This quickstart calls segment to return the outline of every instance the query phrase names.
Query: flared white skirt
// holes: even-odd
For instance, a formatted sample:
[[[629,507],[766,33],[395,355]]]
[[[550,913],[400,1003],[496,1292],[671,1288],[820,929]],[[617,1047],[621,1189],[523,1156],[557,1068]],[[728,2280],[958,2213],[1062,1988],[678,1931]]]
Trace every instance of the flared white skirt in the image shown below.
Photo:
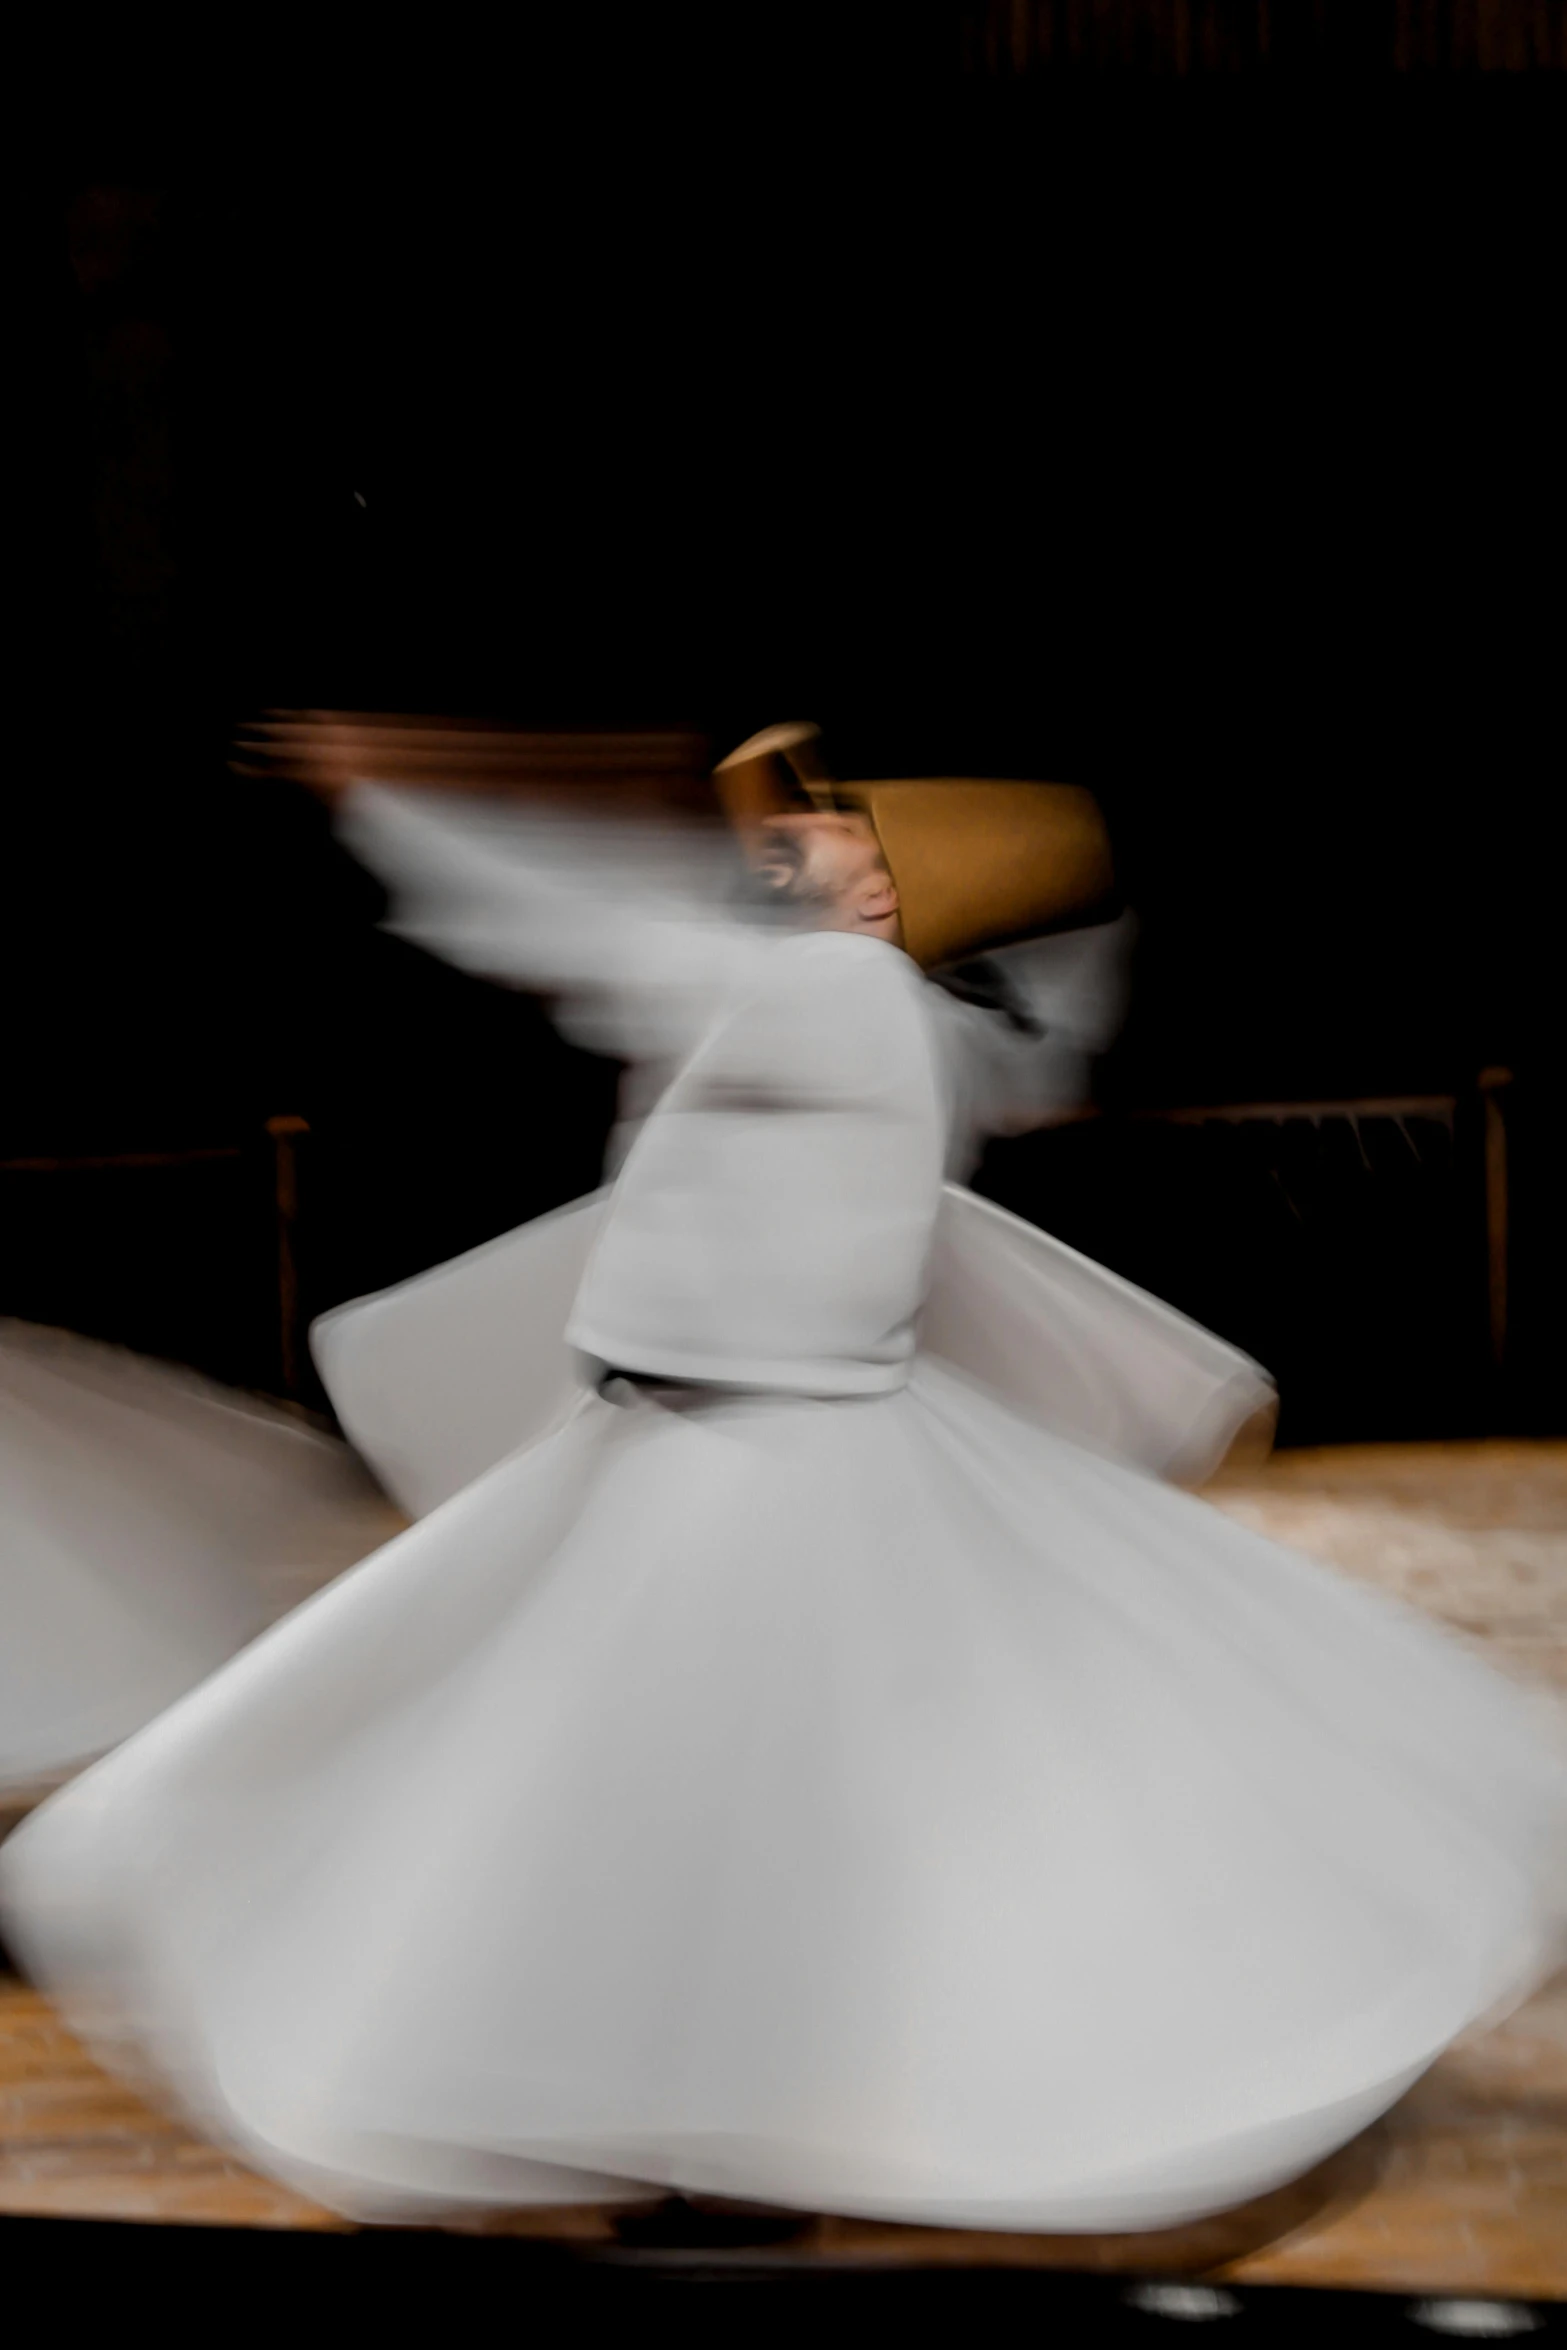
[[[290,1581],[348,1503],[363,1510],[372,1487],[347,1449],[283,1413],[178,1369],[60,1331],[0,1321],[0,1791],[54,1775],[112,1747],[205,1677],[296,1596]]]
[[[0,1913],[11,1945],[107,2059],[150,2080],[239,2155],[347,2213],[374,2218],[687,2190],[892,2219],[1051,2231],[1154,2228],[1239,2202],[1305,2170],[1388,2106],[1471,2021],[1527,1992],[1559,1948],[1566,1777],[1527,1700],[1423,1619],[1271,1543],[1141,1471],[1030,1425],[958,1373],[926,1361],[904,1393],[856,1402],[584,1396],[562,1428],[495,1466],[269,1632],[38,1813],[0,1851]]]

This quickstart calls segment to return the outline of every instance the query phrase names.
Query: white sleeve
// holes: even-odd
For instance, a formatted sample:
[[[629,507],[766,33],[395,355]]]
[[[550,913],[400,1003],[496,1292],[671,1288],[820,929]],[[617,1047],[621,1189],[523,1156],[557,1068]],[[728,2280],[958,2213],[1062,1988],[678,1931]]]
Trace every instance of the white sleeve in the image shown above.
[[[338,831],[346,847],[385,884],[392,900],[387,929],[460,968],[555,998],[559,1024],[575,1041],[634,1063],[675,1061],[693,1047],[760,949],[758,936],[721,911],[730,843],[717,828],[574,818],[494,801],[461,800],[362,783],[339,804]]]
[[[1136,927],[1132,915],[1112,922],[1052,936],[988,956],[1016,1008],[1017,1019],[935,990],[938,1020],[946,1045],[954,1104],[952,1173],[960,1175],[973,1162],[987,1137],[1027,1132],[1082,1106],[1090,1097],[1094,1062],[1113,1040],[1125,1016]]]

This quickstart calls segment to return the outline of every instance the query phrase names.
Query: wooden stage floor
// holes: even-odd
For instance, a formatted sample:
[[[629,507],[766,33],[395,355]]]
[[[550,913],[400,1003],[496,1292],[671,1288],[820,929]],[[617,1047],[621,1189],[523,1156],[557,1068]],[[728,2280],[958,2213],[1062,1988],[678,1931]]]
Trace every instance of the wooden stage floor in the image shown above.
[[[1542,2299],[1567,2297],[1567,1975],[1502,2026],[1458,2045],[1381,2124],[1297,2186],[1195,2229],[1127,2238],[992,2236],[819,2219],[772,2258],[905,2265],[986,2263],[1204,2276],[1209,2279]],[[1440,1615],[1506,1669],[1567,1699],[1567,1445],[1479,1444],[1297,1452],[1210,1489],[1217,1506]],[[0,2213],[324,2230],[343,2224],[202,2144],[97,2071],[34,1992],[0,1976]],[[612,2222],[599,2212],[550,2212],[488,2222],[485,2231],[595,2243],[613,2238]],[[385,1536],[386,1521],[341,1527],[333,1569]]]

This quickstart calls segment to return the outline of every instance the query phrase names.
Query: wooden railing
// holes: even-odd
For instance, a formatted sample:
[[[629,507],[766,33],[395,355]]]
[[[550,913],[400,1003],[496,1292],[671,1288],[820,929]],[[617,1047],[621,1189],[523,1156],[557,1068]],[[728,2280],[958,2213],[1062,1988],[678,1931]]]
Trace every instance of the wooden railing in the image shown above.
[[[1567,18],[1557,0],[1248,0],[1090,0],[961,0],[960,53],[969,74],[990,77],[1076,69],[1183,77],[1347,68],[1378,73],[1516,73],[1567,68]]]
[[[262,1128],[270,1153],[276,1284],[275,1318],[276,1367],[283,1397],[300,1404],[305,1391],[307,1358],[298,1268],[297,1235],[299,1210],[298,1145],[310,1133],[306,1120],[292,1114],[268,1118]],[[186,1168],[215,1163],[242,1164],[256,1149],[255,1143],[237,1142],[161,1151],[36,1155],[0,1159],[0,1175],[42,1175]]]
[[[1490,1343],[1494,1370],[1500,1374],[1506,1367],[1508,1315],[1508,1261],[1509,1196],[1507,1128],[1501,1098],[1512,1081],[1511,1071],[1492,1067],[1481,1072],[1476,1085],[1483,1122],[1483,1186]],[[1181,1124],[1240,1123],[1343,1120],[1353,1125],[1360,1119],[1424,1119],[1440,1123],[1453,1133],[1459,1115],[1458,1095],[1351,1099],[1347,1101],[1232,1105],[1139,1113]]]
[[[1094,1107],[1072,1112],[1056,1123],[1065,1125],[1112,1118],[1184,1126],[1348,1122],[1374,1119],[1431,1121],[1454,1133],[1462,1111],[1472,1116],[1477,1097],[1482,1148],[1485,1249],[1491,1365],[1498,1378],[1506,1371],[1509,1315],[1509,1175],[1505,1093],[1513,1079],[1505,1069],[1489,1068],[1480,1073],[1474,1095],[1407,1095],[1143,1108],[1111,1112]],[[266,1121],[263,1130],[271,1159],[271,1198],[274,1229],[276,1365],[282,1395],[303,1407],[311,1397],[305,1304],[301,1289],[298,1254],[300,1204],[299,1149],[311,1131],[303,1117],[282,1114]],[[256,1145],[239,1142],[177,1151],[17,1158],[0,1161],[0,1174],[46,1174],[50,1172],[171,1168],[247,1157]]]
[[[1346,1122],[1353,1127],[1363,1120],[1421,1120],[1437,1123],[1454,1134],[1464,1102],[1478,1103],[1481,1135],[1488,1323],[1492,1369],[1499,1377],[1507,1368],[1509,1309],[1509,1145],[1504,1100],[1514,1074],[1503,1067],[1488,1067],[1480,1072],[1472,1094],[1407,1095],[1140,1108],[1112,1111],[1090,1105],[1066,1113],[1054,1123],[1068,1125],[1119,1117],[1131,1122],[1187,1126]]]

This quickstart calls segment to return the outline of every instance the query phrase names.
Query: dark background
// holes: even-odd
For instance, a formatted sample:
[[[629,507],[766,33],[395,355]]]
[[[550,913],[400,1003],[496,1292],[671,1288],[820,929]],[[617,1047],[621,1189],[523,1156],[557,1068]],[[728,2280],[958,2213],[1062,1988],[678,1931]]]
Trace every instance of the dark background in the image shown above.
[[[1143,930],[1132,1019],[1101,1074],[1102,1126],[993,1153],[988,1187],[1259,1351],[1282,1372],[1295,1436],[1540,1431],[1562,1424],[1558,950],[1560,519],[1550,348],[1561,218],[1559,89],[1548,10],[1432,11],[1311,9],[1222,7],[1012,12],[932,4],[893,9],[536,14],[510,46],[378,28],[375,54],[231,25],[222,50],[139,22],[80,31],[38,90],[44,127],[17,441],[4,1155],[155,1149],[249,1135],[283,1109],[310,1119],[303,1235],[314,1307],[409,1272],[589,1185],[612,1106],[614,1071],[556,1043],[541,1007],[455,977],[376,934],[377,899],[304,795],[227,772],[233,724],[265,706],[474,711],[531,724],[696,723],[718,749],[778,715],[817,716],[840,772],[981,771],[1072,777],[1101,792]],[[0,1309],[99,1329],[265,1381],[265,1169],[181,1178],[1,1177]],[[1473,1134],[1290,1140],[1284,1155],[1124,1121],[1157,1104],[1467,1092],[1492,1065],[1512,1070],[1514,1362],[1488,1384]]]

